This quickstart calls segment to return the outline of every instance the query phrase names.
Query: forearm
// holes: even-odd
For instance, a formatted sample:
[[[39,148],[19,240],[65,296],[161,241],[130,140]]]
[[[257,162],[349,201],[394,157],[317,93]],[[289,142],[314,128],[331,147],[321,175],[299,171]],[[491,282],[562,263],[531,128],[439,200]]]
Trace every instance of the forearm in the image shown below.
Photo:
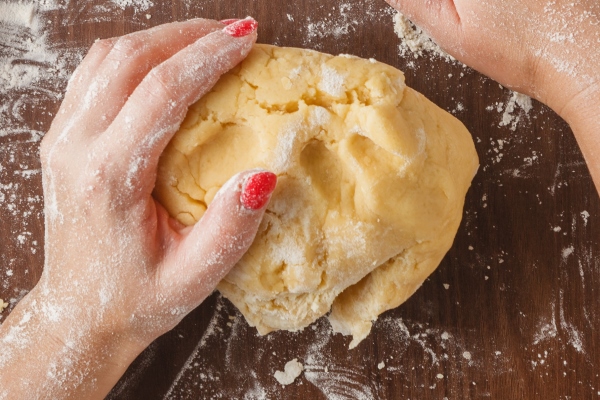
[[[48,302],[34,289],[13,311],[0,328],[0,399],[24,399],[28,398],[43,399],[103,399],[142,349],[108,332],[102,332],[87,321],[82,321],[76,326],[71,326],[69,322],[57,321]]]

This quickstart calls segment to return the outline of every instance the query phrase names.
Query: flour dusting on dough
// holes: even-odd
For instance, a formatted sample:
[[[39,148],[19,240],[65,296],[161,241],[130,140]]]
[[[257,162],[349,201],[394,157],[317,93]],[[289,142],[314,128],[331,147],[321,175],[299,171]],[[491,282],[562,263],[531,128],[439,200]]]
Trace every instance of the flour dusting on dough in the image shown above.
[[[471,135],[459,121],[404,85],[403,73],[387,65],[355,57],[337,57],[312,51],[257,45],[247,59],[223,78],[207,96],[191,107],[187,117],[193,124],[184,123],[163,154],[154,194],[172,214],[202,217],[210,188],[220,186],[230,175],[246,169],[263,168],[278,173],[279,181],[253,245],[217,288],[235,304],[261,335],[279,329],[299,331],[331,310],[329,318],[334,331],[353,335],[352,348],[367,336],[377,315],[405,301],[435,268],[449,248],[461,218],[465,193],[478,166]],[[235,111],[228,106],[234,102],[245,105]],[[297,71],[314,71],[296,77]]]
[[[337,71],[326,64],[321,64],[321,80],[319,84],[318,88],[328,94],[335,97],[341,97],[344,93],[344,77]]]

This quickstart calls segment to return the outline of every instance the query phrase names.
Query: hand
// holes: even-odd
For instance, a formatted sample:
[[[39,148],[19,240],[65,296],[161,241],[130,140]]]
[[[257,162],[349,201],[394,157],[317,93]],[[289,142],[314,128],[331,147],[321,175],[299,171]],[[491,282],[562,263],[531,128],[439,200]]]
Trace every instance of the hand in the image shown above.
[[[391,5],[404,14],[427,33],[445,50],[459,60],[508,87],[536,98],[551,107],[571,125],[597,187],[600,191],[600,163],[597,156],[600,152],[600,120],[597,115],[600,104],[600,4],[597,0],[558,0],[554,1],[518,0],[385,0]]]
[[[562,115],[570,101],[574,101],[583,93],[599,89],[600,37],[600,3],[595,0],[584,0],[576,2],[569,0],[559,0],[551,2],[532,0],[385,0],[427,32],[438,44],[457,59],[506,86],[534,97],[547,104]]]
[[[186,229],[172,219],[152,197],[159,156],[181,123],[189,106],[209,90],[221,75],[236,65],[247,55],[256,39],[256,21],[247,19],[227,25],[216,21],[198,20],[169,24],[119,38],[97,41],[72,77],[60,110],[41,146],[46,225],[45,266],[40,282],[1,327],[0,386],[0,398],[26,398],[103,397],[137,355],[158,336],[173,328],[183,317],[205,299],[251,244],[276,181],[275,175],[264,171],[248,171],[233,178],[222,188],[199,223]],[[16,333],[19,342],[10,341]]]

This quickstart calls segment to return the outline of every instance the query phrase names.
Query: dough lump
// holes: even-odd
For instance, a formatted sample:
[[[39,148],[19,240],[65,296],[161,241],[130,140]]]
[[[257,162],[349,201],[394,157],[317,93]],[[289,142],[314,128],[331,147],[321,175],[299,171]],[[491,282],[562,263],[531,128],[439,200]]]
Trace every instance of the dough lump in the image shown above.
[[[181,127],[162,156],[154,195],[178,221],[190,226],[200,219],[219,188],[234,174],[252,168],[265,168],[278,174],[278,184],[250,250],[218,286],[218,290],[238,307],[250,324],[262,335],[277,329],[300,330],[327,313],[334,331],[353,335],[351,349],[366,337],[378,315],[403,303],[435,269],[451,245],[461,220],[464,198],[479,164],[470,133],[457,119],[405,85],[403,73],[383,63],[349,56],[333,56],[309,50],[256,45],[246,60],[221,78],[213,90],[191,107]]]

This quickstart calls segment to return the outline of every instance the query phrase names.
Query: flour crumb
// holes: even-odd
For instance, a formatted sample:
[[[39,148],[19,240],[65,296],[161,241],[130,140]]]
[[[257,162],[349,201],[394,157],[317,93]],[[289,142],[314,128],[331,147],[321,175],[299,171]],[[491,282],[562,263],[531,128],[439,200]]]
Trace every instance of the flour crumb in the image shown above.
[[[378,370],[379,369],[380,370],[384,368],[385,368],[385,364],[383,361],[381,362],[377,365]]]
[[[394,31],[401,40],[400,47],[400,54],[405,57],[411,54],[416,58],[422,57],[426,53],[443,59],[448,62],[454,62],[459,63],[456,59],[444,51],[420,28],[415,25],[405,16],[398,12],[393,16],[394,24]]]
[[[296,378],[300,376],[304,369],[303,365],[295,359],[293,359],[285,364],[284,371],[276,371],[274,375],[275,379],[282,385],[288,385],[294,382]]]
[[[569,246],[571,247],[564,248],[561,253],[562,255],[563,260],[567,261],[565,260],[574,252],[574,248],[573,246]]]
[[[440,373],[439,373],[435,376],[439,379],[443,379],[444,377],[444,375]]]
[[[510,131],[515,131],[523,116],[527,116],[533,107],[531,98],[526,95],[517,92],[511,91],[511,96],[506,104],[498,103],[497,108],[498,112],[503,112],[502,119],[499,124],[499,126],[510,126]],[[522,113],[518,112],[518,108],[522,110]]]
[[[466,351],[462,353],[462,355],[464,359],[469,360],[471,360],[472,356],[470,352]]]
[[[582,218],[584,221],[584,226],[587,227],[588,221],[588,220],[590,216],[589,212],[584,210],[580,214]]]
[[[448,290],[450,286],[449,284],[445,283],[443,285],[446,290]]]
[[[9,303],[3,301],[5,300],[1,299],[0,300],[0,315],[9,305]]]

